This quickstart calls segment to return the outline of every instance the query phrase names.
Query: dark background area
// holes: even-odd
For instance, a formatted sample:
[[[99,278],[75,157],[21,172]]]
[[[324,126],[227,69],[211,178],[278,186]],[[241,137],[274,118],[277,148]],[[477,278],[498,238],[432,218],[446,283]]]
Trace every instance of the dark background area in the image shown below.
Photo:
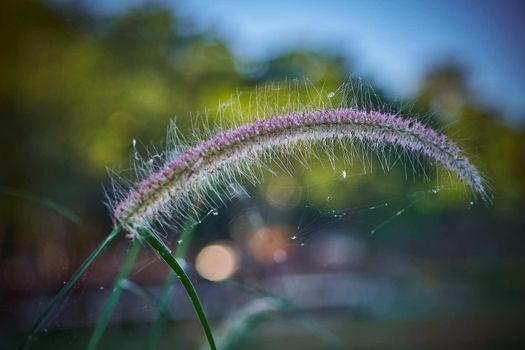
[[[269,307],[271,320],[244,334],[235,349],[332,349],[339,343],[343,348],[364,349],[502,349],[524,348],[525,239],[523,235],[525,200],[525,152],[524,111],[510,112],[494,97],[484,101],[473,82],[479,79],[467,63],[447,55],[437,56],[422,76],[415,91],[397,99],[371,77],[364,76],[384,103],[407,105],[460,144],[488,178],[495,198],[489,206],[465,193],[461,186],[449,186],[447,175],[425,181],[405,175],[403,165],[383,174],[378,165],[364,175],[362,164],[347,165],[339,158],[333,170],[327,162],[312,160],[311,169],[295,166],[293,176],[265,174],[259,186],[246,185],[250,197],[242,196],[217,209],[219,215],[202,215],[187,257],[190,271],[217,333],[228,332],[228,319],[241,320],[268,303],[256,293],[246,293],[240,284],[259,288],[294,303],[291,309]],[[190,136],[192,114],[211,108],[210,119],[215,118],[214,108],[237,91],[251,92],[258,86],[307,77],[311,85],[331,92],[350,77],[360,76],[352,57],[331,44],[331,48],[302,45],[286,48],[266,58],[250,59],[235,54],[228,40],[209,28],[203,29],[194,18],[179,13],[173,4],[147,2],[108,12],[94,10],[87,2],[2,1],[0,5],[0,308],[0,348],[14,348],[55,293],[112,227],[103,188],[109,184],[106,167],[119,171],[129,168],[132,138],[139,140],[139,152],[145,152],[143,144],[161,145],[171,118],[175,117],[182,132]],[[129,242],[122,237],[102,254],[37,337],[32,348],[81,348],[85,345]],[[100,348],[142,348],[155,312],[152,303],[124,290]],[[197,348],[203,341],[202,332],[181,287],[176,285],[170,317],[159,338],[158,348]],[[205,280],[193,268],[197,254],[214,241],[233,247],[240,266],[229,279],[219,284]],[[148,249],[142,249],[129,280],[157,296],[168,271]],[[79,216],[80,221],[48,206],[51,199]],[[521,32],[507,38],[522,53]],[[519,85],[508,85],[505,95],[522,96]],[[165,241],[176,246],[180,233],[171,231]],[[510,65],[497,68],[522,74],[522,68]],[[437,194],[430,194],[437,181],[445,188]],[[468,21],[468,8],[460,12]],[[512,5],[494,2],[494,7]],[[523,9],[512,3],[518,14]]]

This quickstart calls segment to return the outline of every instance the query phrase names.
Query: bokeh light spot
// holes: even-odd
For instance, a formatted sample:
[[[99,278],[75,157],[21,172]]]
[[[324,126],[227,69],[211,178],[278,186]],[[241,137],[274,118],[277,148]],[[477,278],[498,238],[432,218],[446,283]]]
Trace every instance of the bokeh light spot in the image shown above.
[[[196,260],[196,269],[201,276],[206,279],[217,282],[225,280],[232,276],[238,270],[239,256],[235,249],[227,243],[222,242],[220,243],[215,243],[205,246],[198,254]]]
[[[248,249],[255,260],[265,263],[284,263],[288,258],[288,254],[287,249],[289,245],[288,238],[294,233],[291,229],[285,226],[275,226],[273,227],[263,227],[254,232],[250,237],[248,241]]]

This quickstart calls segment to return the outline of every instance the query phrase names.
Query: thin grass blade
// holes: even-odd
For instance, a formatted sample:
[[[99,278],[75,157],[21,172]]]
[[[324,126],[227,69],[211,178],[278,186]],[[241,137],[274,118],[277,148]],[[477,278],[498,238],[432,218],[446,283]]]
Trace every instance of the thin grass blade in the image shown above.
[[[105,239],[101,243],[86,259],[79,268],[57,294],[39,317],[29,332],[29,334],[20,347],[20,349],[26,349],[29,345],[36,332],[43,326],[50,316],[53,310],[69,291],[95,259],[118,234],[121,228],[118,224]]]
[[[128,279],[124,279],[121,285],[122,289],[136,295],[137,296],[154,305],[158,308],[159,313],[164,316],[168,314],[169,310],[165,304],[159,304],[159,299],[157,296]]]
[[[130,272],[140,248],[140,243],[138,239],[133,239],[127,253],[124,261],[115,279],[112,289],[104,306],[88,344],[86,348],[88,350],[95,350],[99,343],[107,326],[110,317],[121,294],[123,281],[125,281]]]
[[[75,213],[71,210],[64,206],[49,198],[41,196],[25,191],[9,187],[4,186],[0,186],[0,193],[10,196],[21,198],[44,206],[58,213],[72,222],[76,224],[80,224],[80,217]]]
[[[295,316],[289,321],[296,324],[315,335],[328,344],[334,349],[340,349],[344,348],[340,339],[323,325],[303,312],[290,300],[276,295],[255,286],[233,280],[224,281],[225,286],[245,293],[257,298],[257,300],[264,300],[272,309],[269,308],[260,310],[251,314],[247,314],[246,324],[238,324],[233,335],[228,334],[226,338],[228,342],[222,343],[220,347],[224,350],[236,342],[244,334],[238,330],[244,330],[248,332],[262,323],[272,320],[274,315],[269,311],[282,312],[291,312]]]

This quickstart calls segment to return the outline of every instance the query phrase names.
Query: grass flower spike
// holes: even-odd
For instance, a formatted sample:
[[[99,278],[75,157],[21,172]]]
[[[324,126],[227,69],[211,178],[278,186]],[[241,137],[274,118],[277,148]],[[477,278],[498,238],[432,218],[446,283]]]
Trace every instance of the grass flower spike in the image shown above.
[[[217,186],[241,175],[254,176],[249,170],[281,155],[303,153],[314,150],[313,146],[322,142],[325,150],[332,150],[338,142],[346,149],[358,142],[364,149],[380,154],[389,148],[412,155],[422,154],[432,160],[443,165],[448,171],[457,175],[459,179],[484,198],[488,198],[483,178],[454,142],[442,134],[424,125],[420,122],[399,115],[353,108],[335,108],[286,113],[256,120],[243,125],[220,132],[203,141],[176,154],[169,156],[165,163],[149,174],[118,201],[114,205],[114,218],[133,236],[139,227],[151,227],[152,223],[164,217],[169,217],[174,210],[178,216],[184,206],[197,198],[206,199],[206,192],[217,192]]]

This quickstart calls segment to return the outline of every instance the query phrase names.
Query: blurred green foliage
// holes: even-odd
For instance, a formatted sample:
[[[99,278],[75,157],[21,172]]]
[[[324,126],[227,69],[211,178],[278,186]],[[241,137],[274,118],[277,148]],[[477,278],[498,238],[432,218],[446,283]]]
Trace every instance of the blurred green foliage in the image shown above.
[[[0,3],[0,43],[2,50],[0,57],[1,170],[0,184],[55,199],[81,215],[82,227],[73,227],[62,219],[17,198],[2,198],[0,210],[0,247],[3,257],[18,251],[30,251],[40,257],[43,241],[56,238],[59,249],[72,245],[86,249],[109,227],[109,219],[101,202],[105,200],[100,183],[108,183],[105,168],[124,169],[128,168],[132,138],[159,145],[164,137],[169,119],[176,117],[180,129],[188,136],[191,132],[191,114],[215,106],[239,90],[250,91],[267,83],[306,77],[316,86],[335,88],[352,74],[350,60],[337,54],[318,51],[293,51],[264,62],[247,62],[235,57],[223,41],[211,34],[197,32],[190,21],[159,5],[145,4],[120,14],[103,16],[94,14],[74,4],[53,7],[45,2],[8,0]],[[460,142],[487,176],[495,192],[494,214],[518,219],[524,207],[525,193],[525,131],[504,124],[498,112],[480,106],[472,99],[467,77],[460,66],[446,63],[429,72],[416,96],[410,99],[414,110],[430,112],[430,122]],[[356,176],[351,182],[331,181],[335,173],[330,167],[316,167],[311,170],[298,167],[296,181],[311,190],[309,199],[322,206],[328,193],[334,195],[334,203],[344,206],[357,197],[366,197],[377,191],[392,197],[422,187],[406,179],[402,168],[386,177],[379,171],[366,176]],[[465,197],[460,190],[441,195],[429,206],[442,211],[465,208]],[[388,101],[378,88],[378,96]]]

